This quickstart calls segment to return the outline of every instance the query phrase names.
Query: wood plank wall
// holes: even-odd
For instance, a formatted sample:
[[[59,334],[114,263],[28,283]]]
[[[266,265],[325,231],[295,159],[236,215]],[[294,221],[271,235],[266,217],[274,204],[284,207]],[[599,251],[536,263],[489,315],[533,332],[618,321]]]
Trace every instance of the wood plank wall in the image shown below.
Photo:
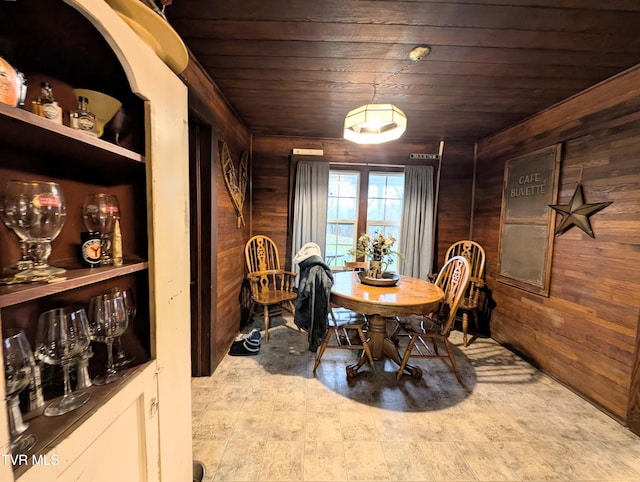
[[[217,298],[216,309],[216,331],[213,335],[219,362],[226,354],[240,327],[241,311],[240,300],[245,272],[244,247],[250,236],[249,209],[250,192],[247,192],[243,213],[247,224],[239,229],[236,226],[236,214],[224,182],[217,151],[212,163],[215,169],[212,173],[217,189],[217,196],[213,201],[212,210],[216,210],[218,219],[216,265],[215,282],[212,287]],[[246,150],[250,151],[251,135],[247,128],[230,108],[214,83],[204,72],[192,55],[188,67],[180,76],[189,87],[190,93],[195,92],[211,110],[218,124],[213,125],[215,141],[221,140],[226,141],[237,169],[241,154]]]
[[[376,146],[361,146],[342,139],[313,139],[261,136],[255,136],[253,140],[252,205],[252,227],[254,234],[265,234],[273,238],[280,248],[281,258],[286,251],[286,262],[288,267],[292,257],[288,229],[291,214],[289,210],[290,178],[290,158],[293,148],[322,149],[324,154],[322,158],[309,156],[310,160],[319,159],[325,162],[349,164],[361,163],[398,165],[424,163],[435,165],[434,161],[415,161],[409,159],[409,153],[438,153],[439,144],[435,142],[423,144],[410,144],[399,141]],[[440,219],[445,220],[438,224],[437,245],[437,259],[440,265],[447,247],[456,240],[468,238],[471,198],[473,144],[445,142],[443,157],[439,207]]]
[[[435,261],[435,273],[443,266],[445,254],[450,245],[460,240],[469,239],[472,199],[473,167],[473,145],[465,143],[454,143],[450,142],[445,144],[442,162],[437,219],[437,229]]]
[[[517,352],[618,419],[640,430],[638,354],[638,327],[640,311],[640,149],[640,65],[496,135],[479,143],[474,236],[487,251],[487,281],[497,305],[492,315],[490,326],[492,337]],[[496,282],[501,199],[504,161],[559,142],[563,144],[558,203],[567,204],[574,192],[581,175],[586,203],[613,201],[612,205],[591,217],[595,240],[576,227],[554,239],[550,297],[542,297]]]

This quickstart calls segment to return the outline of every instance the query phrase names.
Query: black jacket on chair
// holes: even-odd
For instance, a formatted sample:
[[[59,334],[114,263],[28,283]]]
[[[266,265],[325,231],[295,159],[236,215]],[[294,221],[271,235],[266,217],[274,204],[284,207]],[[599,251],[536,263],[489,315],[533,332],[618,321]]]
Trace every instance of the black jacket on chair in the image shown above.
[[[334,280],[330,269],[320,256],[313,255],[299,263],[300,271],[300,276],[295,309],[294,322],[299,328],[308,332],[309,350],[315,352],[322,341],[327,329],[327,319],[329,311],[330,293]]]

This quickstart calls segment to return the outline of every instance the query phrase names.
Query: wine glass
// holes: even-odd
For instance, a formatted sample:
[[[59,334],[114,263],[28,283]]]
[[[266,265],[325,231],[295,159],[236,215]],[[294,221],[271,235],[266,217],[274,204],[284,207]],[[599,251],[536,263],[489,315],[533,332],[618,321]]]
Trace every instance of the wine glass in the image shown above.
[[[7,197],[4,193],[0,197],[0,218],[4,224],[18,236],[21,255],[20,260],[15,264],[3,268],[3,272],[10,274],[13,274],[17,271],[27,270],[33,266],[33,262],[28,254],[28,246],[26,238],[19,236],[17,232],[12,228],[11,221],[5,214],[5,205]]]
[[[127,314],[129,325],[136,315],[136,304],[131,289],[127,288],[123,289],[116,287],[109,292],[113,296],[122,296]],[[126,354],[122,347],[121,336],[117,336],[114,340],[115,355],[114,356],[114,365],[118,368],[125,366],[135,359],[135,354]]]
[[[91,379],[89,373],[88,367],[89,363],[89,359],[93,356],[93,352],[90,345],[88,349],[83,352],[75,359],[76,377],[76,390],[80,390],[88,388],[92,385]]]
[[[49,277],[65,273],[64,269],[51,266],[47,264],[48,259],[51,252],[51,243],[58,235],[63,227],[66,216],[66,207],[63,194],[59,184],[52,182],[12,180],[7,183],[3,206],[3,218],[15,232],[20,240],[24,240],[28,246],[28,252],[34,263],[32,267],[18,272],[16,278],[28,280],[38,277]]]
[[[112,252],[112,239],[115,222],[120,219],[120,209],[118,200],[116,196],[112,194],[102,193],[87,194],[83,207],[83,216],[86,227],[90,231],[98,231],[101,235],[101,265],[110,265],[113,263]]]
[[[27,339],[23,331],[16,329],[4,329],[3,334],[3,346],[6,386],[6,404],[7,404],[12,453],[24,453],[30,450],[35,444],[37,440],[36,436],[32,434],[28,435],[23,434],[29,426],[23,420],[19,405],[19,393],[29,385],[31,378],[35,361]]]
[[[80,307],[67,307],[46,311],[39,316],[36,340],[36,352],[39,359],[48,364],[62,366],[64,379],[64,394],[61,399],[49,405],[44,412],[46,416],[55,416],[64,414],[81,406],[89,400],[90,394],[86,392],[72,391],[70,385],[69,369],[72,361],[88,349],[90,341],[87,317],[85,309]]]
[[[121,378],[125,372],[116,370],[113,359],[113,341],[125,331],[128,325],[128,318],[123,297],[119,294],[105,293],[90,299],[89,306],[89,328],[91,340],[106,344],[108,361],[107,364],[107,370],[105,374],[97,377],[93,380],[93,384],[98,385],[103,385],[114,382]]]

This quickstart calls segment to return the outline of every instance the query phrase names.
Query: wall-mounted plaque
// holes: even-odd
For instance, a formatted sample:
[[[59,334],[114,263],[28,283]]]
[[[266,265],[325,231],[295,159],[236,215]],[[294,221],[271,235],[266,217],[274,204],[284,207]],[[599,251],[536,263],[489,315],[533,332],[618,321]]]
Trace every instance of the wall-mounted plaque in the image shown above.
[[[548,296],[553,242],[553,228],[555,224],[555,212],[548,206],[557,202],[558,177],[560,160],[561,144],[555,145],[505,162],[500,238],[498,281],[541,295]]]

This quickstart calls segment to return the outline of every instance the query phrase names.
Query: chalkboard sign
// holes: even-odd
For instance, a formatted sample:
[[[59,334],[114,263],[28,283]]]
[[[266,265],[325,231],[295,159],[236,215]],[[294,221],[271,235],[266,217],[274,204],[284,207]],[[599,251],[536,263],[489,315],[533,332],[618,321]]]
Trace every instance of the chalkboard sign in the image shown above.
[[[507,161],[505,165],[500,237],[498,281],[538,294],[548,296],[553,242],[553,227],[555,223],[555,211],[548,206],[557,202],[558,178],[561,144],[556,145]]]

